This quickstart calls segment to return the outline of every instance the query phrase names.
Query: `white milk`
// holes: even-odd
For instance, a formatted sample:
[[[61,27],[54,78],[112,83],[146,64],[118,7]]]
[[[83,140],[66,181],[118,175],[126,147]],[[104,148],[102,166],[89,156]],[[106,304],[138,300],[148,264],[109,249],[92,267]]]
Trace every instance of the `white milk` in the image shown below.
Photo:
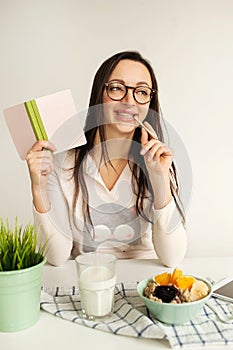
[[[81,297],[81,302],[82,308],[87,316],[88,317],[93,316],[100,317],[108,315],[111,312],[113,304],[114,289],[116,282],[116,276],[112,276],[112,271],[104,266],[91,266],[82,271],[79,280],[79,286]]]

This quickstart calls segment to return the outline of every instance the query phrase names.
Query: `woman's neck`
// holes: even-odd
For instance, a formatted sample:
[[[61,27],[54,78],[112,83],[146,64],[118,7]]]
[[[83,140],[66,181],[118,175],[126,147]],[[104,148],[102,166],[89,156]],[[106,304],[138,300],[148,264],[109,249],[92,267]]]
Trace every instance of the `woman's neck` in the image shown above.
[[[115,137],[114,138],[112,134],[110,138],[107,134],[105,141],[104,140],[106,150],[110,160],[119,159],[128,159],[129,153],[132,143],[132,136],[134,135],[130,134],[132,135],[127,135],[123,138],[118,136],[119,137]],[[100,137],[99,130],[97,130],[97,131],[94,142],[94,149],[95,156],[100,153],[102,149]]]

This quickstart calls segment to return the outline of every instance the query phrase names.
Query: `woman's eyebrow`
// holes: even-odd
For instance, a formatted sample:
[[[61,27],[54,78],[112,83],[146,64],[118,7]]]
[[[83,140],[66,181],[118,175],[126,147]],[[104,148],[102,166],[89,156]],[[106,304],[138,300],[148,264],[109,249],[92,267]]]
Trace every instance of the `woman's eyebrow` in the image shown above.
[[[120,83],[125,84],[125,81],[121,79],[113,78],[115,79],[112,79],[108,82],[119,82]]]
[[[112,79],[108,82],[118,82],[123,84],[126,85],[125,81],[121,79],[113,78],[115,79]],[[149,88],[149,84],[145,81],[140,81],[136,83],[136,87],[137,86],[147,85]]]
[[[144,81],[141,81],[136,84],[138,86],[145,85],[149,86],[149,84],[148,83]]]

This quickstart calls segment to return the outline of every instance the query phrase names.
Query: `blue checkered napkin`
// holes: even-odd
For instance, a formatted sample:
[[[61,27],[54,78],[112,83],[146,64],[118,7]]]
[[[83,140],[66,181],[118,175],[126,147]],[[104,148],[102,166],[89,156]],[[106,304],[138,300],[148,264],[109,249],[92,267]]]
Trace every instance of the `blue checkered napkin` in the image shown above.
[[[165,337],[164,333],[161,329],[159,324],[154,324],[151,320],[136,309],[136,306],[141,307],[142,303],[140,298],[137,294],[135,283],[126,285],[122,283],[116,286],[115,289],[114,312],[112,316],[102,321],[93,321],[84,319],[82,314],[81,307],[80,298],[78,290],[74,287],[70,289],[59,288],[53,289],[42,288],[41,295],[41,308],[55,315],[73,322],[104,331],[111,332],[115,334],[149,338],[157,338],[161,339]],[[134,306],[131,305],[132,301]]]
[[[93,321],[87,320],[82,317],[80,298],[78,288],[65,288],[59,287],[51,289],[49,288],[42,288],[41,295],[41,308],[57,316],[70,321],[96,329],[117,334],[144,338],[159,339],[167,339],[173,349],[185,348],[196,348],[200,349],[203,345],[222,345],[233,344],[233,324],[226,324],[221,322],[213,311],[207,306],[203,307],[200,315],[193,320],[182,325],[167,325],[156,320],[151,316],[138,295],[136,289],[137,283],[135,282],[116,284],[115,293],[115,299],[114,312],[112,316],[102,321]],[[221,312],[233,315],[233,304],[212,297],[209,302]]]
[[[192,348],[190,349],[196,348],[200,349],[202,346],[209,345],[214,346],[225,345],[229,345],[232,350],[233,343],[233,322],[229,324],[223,323],[213,311],[206,305],[202,309],[199,315],[193,320],[182,325],[167,325],[163,324],[164,331],[168,338],[171,345],[174,349],[184,348],[185,349]],[[216,309],[219,314],[231,315],[233,319],[233,303],[227,302],[213,297],[207,302]]]

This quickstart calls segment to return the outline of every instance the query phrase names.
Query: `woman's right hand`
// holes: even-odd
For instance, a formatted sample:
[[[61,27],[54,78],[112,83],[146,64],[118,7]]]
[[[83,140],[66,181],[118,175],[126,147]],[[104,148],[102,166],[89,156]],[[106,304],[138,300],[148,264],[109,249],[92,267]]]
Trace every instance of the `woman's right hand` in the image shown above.
[[[44,191],[46,190],[48,178],[53,169],[53,159],[52,152],[57,151],[54,145],[48,141],[41,140],[36,142],[28,152],[26,158],[30,174],[31,181],[32,185],[32,191]]]

